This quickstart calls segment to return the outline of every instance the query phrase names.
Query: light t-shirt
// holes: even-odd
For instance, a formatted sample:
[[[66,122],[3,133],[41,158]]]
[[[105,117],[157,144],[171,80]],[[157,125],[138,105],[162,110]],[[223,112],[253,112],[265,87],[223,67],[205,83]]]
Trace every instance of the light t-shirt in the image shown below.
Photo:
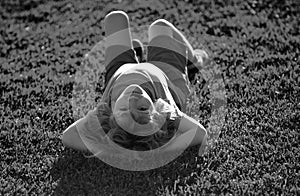
[[[104,100],[109,103],[115,101],[126,87],[132,84],[138,84],[148,93],[151,98],[155,99],[162,98],[170,104],[179,107],[183,112],[185,109],[186,99],[189,93],[188,85],[182,73],[175,68],[167,64],[163,66],[164,71],[156,66],[150,63],[144,63],[134,64],[128,63],[120,67],[112,77],[109,82],[103,95]]]
[[[160,69],[156,66],[150,63],[141,63],[137,64],[125,64],[119,68],[109,81],[103,94],[101,102],[107,104],[111,107],[112,103],[117,100],[119,96],[126,87],[132,84],[138,84],[148,93],[154,103],[157,99],[161,98],[172,106],[173,106],[175,110],[184,110],[185,106],[185,102],[188,90],[180,88],[174,85],[167,75]],[[86,116],[78,120],[75,124],[80,136],[87,147],[93,154],[99,153],[102,150],[98,150],[107,147],[107,139],[106,134],[103,130],[97,116],[97,107],[93,110],[89,111]],[[176,80],[176,71],[173,75]],[[169,71],[174,71],[171,67]]]

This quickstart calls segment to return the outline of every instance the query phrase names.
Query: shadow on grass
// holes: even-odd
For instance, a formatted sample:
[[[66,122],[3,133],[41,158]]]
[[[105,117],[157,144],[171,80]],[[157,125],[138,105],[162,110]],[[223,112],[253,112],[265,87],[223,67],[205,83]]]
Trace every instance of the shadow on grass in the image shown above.
[[[96,158],[86,158],[79,152],[67,149],[63,151],[58,159],[53,166],[50,173],[53,179],[53,181],[57,183],[53,194],[56,195],[131,195],[155,195],[160,193],[158,192],[163,192],[168,187],[172,189],[173,187],[174,181],[180,177],[189,176],[196,168],[196,163],[193,156],[196,152],[197,148],[192,148],[185,152],[175,160],[163,167],[152,170],[139,172],[122,170],[111,166]]]

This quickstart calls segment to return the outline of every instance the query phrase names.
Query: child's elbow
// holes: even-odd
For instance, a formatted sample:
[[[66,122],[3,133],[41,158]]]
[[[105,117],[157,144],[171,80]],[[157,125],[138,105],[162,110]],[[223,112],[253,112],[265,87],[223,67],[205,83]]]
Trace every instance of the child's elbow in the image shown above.
[[[62,144],[66,147],[69,147],[70,140],[69,137],[69,132],[68,134],[69,130],[70,129],[66,129],[63,133],[61,137]]]
[[[206,130],[203,126],[200,131],[199,129],[200,134],[198,140],[198,141],[200,145],[199,152],[198,150],[198,155],[203,156],[206,151],[208,144],[208,135]]]
[[[191,143],[190,146],[198,145],[201,144],[201,146],[203,142],[207,137],[207,132],[205,128],[201,125],[202,126],[198,126],[196,130],[194,138]]]
[[[72,147],[76,136],[77,134],[77,132],[76,127],[71,125],[71,126],[68,127],[63,133],[61,139],[62,140],[62,144],[66,147]]]
[[[62,138],[62,142],[65,147],[71,148],[77,150],[83,151],[87,151],[87,149],[80,136],[76,127],[77,126],[72,125],[66,129],[63,133]]]
[[[196,135],[198,139],[199,143],[202,143],[203,139],[207,137],[207,131],[204,127],[204,126],[200,124],[197,129],[197,134]]]

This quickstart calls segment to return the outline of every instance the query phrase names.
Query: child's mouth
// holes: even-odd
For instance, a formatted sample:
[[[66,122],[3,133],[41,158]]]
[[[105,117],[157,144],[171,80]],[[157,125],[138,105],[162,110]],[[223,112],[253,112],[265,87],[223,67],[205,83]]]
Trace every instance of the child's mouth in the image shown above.
[[[136,94],[134,93],[130,98],[130,102],[132,103],[131,105],[133,108],[134,109],[138,111],[138,112],[147,113],[148,113],[151,107],[151,105],[150,101],[143,96],[138,94]]]

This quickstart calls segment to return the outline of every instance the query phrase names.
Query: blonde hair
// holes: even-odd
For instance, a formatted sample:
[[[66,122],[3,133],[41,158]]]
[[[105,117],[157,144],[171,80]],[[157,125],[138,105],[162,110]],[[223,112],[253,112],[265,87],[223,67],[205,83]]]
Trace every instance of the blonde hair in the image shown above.
[[[109,138],[116,143],[121,146],[128,149],[132,150],[141,151],[145,151],[155,149],[160,147],[167,143],[175,134],[177,130],[180,120],[180,116],[173,113],[171,118],[170,105],[161,99],[158,99],[155,103],[156,108],[156,112],[152,116],[156,117],[152,119],[153,123],[157,123],[156,121],[160,119],[165,119],[165,123],[161,126],[159,130],[153,134],[148,136],[140,136],[132,134],[128,132],[123,129],[117,124],[116,120],[112,114],[112,110],[107,103],[100,104],[97,108],[97,116],[102,128]]]

